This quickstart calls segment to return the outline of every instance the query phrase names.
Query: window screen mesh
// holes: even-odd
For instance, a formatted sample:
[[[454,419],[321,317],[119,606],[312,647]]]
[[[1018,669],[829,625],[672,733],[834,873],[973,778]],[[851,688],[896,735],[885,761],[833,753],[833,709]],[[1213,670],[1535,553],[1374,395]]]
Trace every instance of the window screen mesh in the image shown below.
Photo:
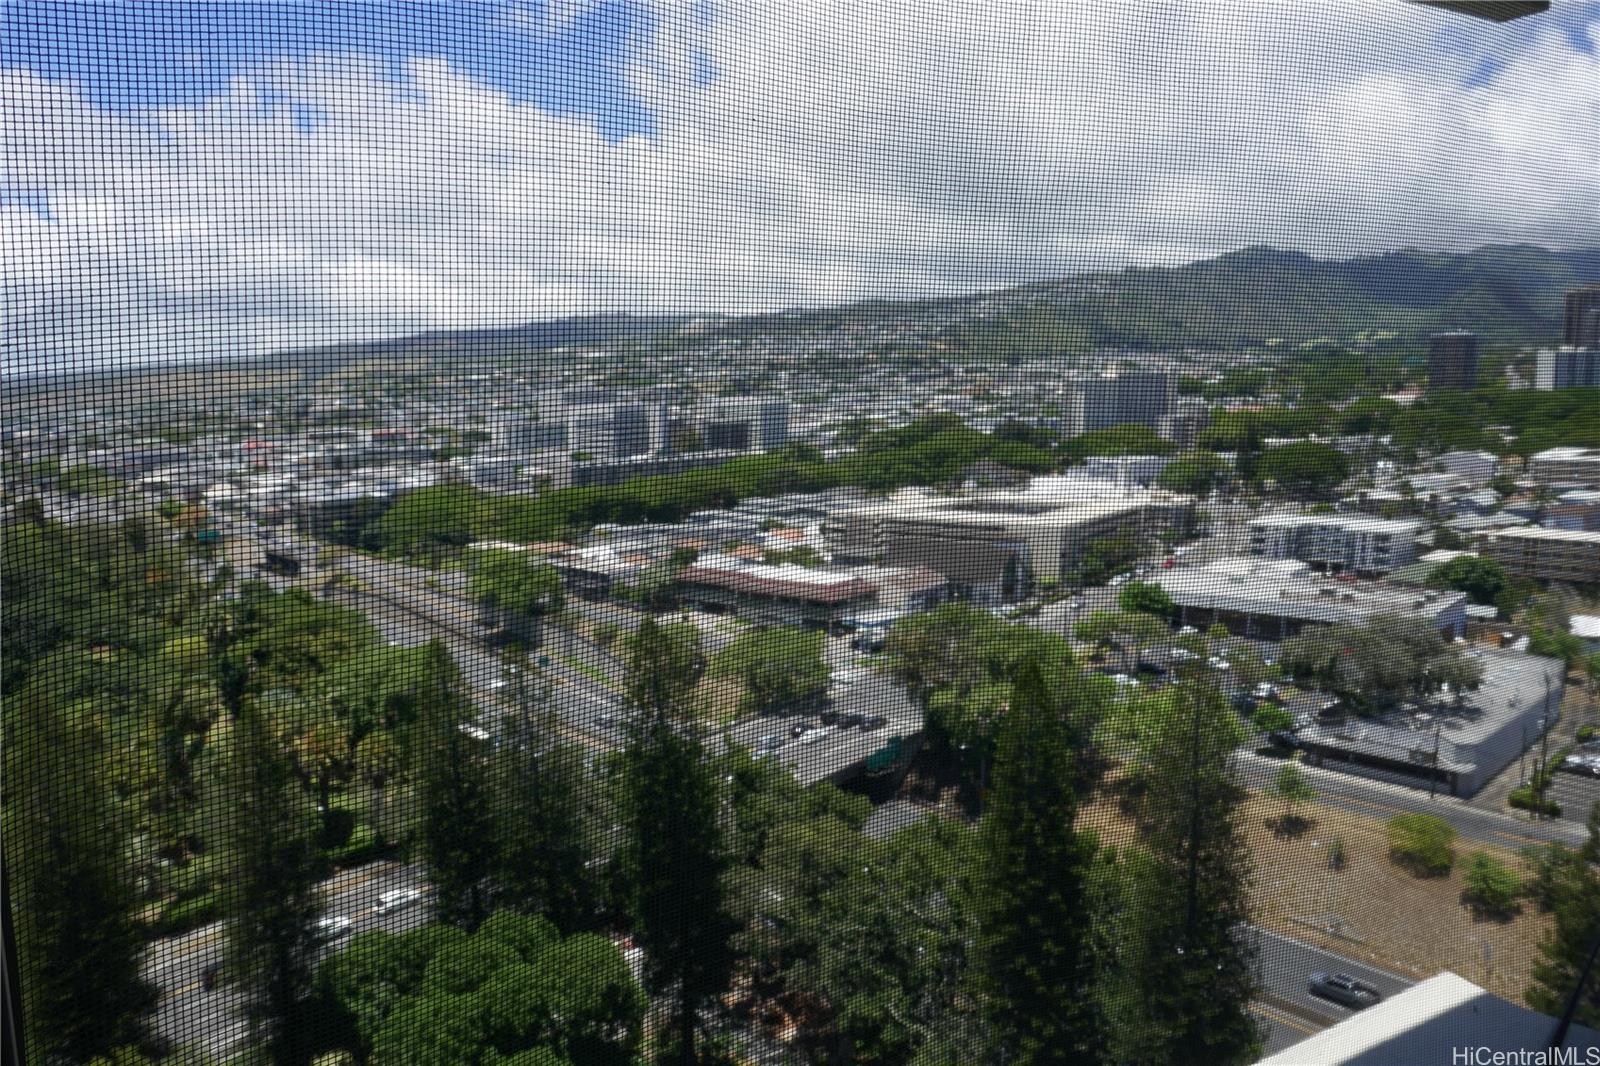
[[[1599,1045],[1600,806],[1600,8],[1593,4],[676,4],[554,0],[497,4],[7,3],[0,7],[0,499],[7,1062],[428,1066],[674,1063],[1441,1063]]]

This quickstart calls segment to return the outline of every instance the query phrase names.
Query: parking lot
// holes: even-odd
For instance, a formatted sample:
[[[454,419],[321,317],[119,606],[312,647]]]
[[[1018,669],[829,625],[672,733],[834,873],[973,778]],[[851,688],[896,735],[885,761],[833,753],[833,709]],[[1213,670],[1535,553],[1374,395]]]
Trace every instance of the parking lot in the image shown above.
[[[1579,822],[1584,821],[1595,804],[1600,802],[1600,776],[1593,772],[1581,773],[1559,771],[1555,775],[1546,797],[1561,805],[1563,819]],[[1529,760],[1530,772],[1534,762]]]

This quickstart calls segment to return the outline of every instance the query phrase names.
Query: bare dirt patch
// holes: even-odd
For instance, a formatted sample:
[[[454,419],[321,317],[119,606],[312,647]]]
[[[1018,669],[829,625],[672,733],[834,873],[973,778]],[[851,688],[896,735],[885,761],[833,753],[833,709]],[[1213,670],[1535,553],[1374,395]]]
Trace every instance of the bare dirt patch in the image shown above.
[[[1448,969],[1513,1002],[1521,1003],[1540,938],[1552,920],[1526,900],[1520,913],[1506,922],[1480,919],[1462,901],[1466,856],[1481,849],[1525,875],[1525,866],[1513,850],[1458,839],[1455,866],[1447,877],[1417,878],[1389,860],[1384,820],[1309,803],[1299,809],[1311,826],[1297,837],[1282,836],[1272,829],[1283,812],[1282,801],[1254,795],[1241,807],[1241,821],[1257,871],[1253,899],[1262,927],[1404,975],[1423,978]],[[1098,829],[1105,844],[1120,846],[1136,841],[1137,828],[1112,797],[1103,794],[1080,815],[1080,825]],[[1330,871],[1327,858],[1330,842],[1341,837],[1346,857],[1342,870]],[[1334,936],[1323,930],[1331,916],[1339,919],[1345,936]]]

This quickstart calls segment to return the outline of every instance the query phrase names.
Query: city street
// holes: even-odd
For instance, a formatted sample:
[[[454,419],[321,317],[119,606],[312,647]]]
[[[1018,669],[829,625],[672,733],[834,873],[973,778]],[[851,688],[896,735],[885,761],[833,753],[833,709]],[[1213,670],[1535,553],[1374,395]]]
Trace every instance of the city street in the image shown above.
[[[1387,997],[1415,984],[1414,980],[1372,967],[1295,939],[1257,928],[1255,932],[1263,991],[1251,1012],[1264,1024],[1267,1056],[1282,1051],[1312,1034],[1348,1018],[1357,1012],[1346,1006],[1309,993],[1308,976],[1316,972],[1348,974],[1376,988]]]
[[[249,1035],[246,1021],[238,1016],[240,1000],[225,979],[208,991],[203,974],[208,966],[222,961],[226,950],[223,926],[219,921],[182,935],[154,941],[146,958],[144,974],[162,990],[154,1022],[155,1033],[176,1045],[195,1045],[219,1060],[231,1052]],[[342,916],[351,919],[350,935],[375,929],[397,934],[427,920],[429,911],[424,898],[381,915],[374,908],[385,893],[409,889],[426,890],[420,867],[393,862],[377,862],[343,872],[323,883],[327,917]]]

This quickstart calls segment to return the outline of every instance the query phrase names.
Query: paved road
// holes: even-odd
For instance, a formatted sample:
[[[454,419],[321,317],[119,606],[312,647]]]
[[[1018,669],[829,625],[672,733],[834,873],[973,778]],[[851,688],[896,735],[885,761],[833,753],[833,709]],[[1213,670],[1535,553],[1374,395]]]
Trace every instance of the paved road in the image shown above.
[[[207,966],[224,958],[225,940],[221,922],[188,933],[153,942],[145,960],[145,975],[163,990],[154,1021],[155,1032],[175,1045],[197,1045],[219,1060],[236,1050],[249,1034],[246,1022],[239,1016],[240,999],[226,983],[207,991],[201,975]],[[382,893],[397,889],[426,887],[419,867],[393,862],[378,862],[341,873],[323,884],[327,915],[352,918],[351,934],[377,929],[398,933],[428,920],[425,902],[379,916],[373,909]]]
[[[1389,996],[1413,985],[1416,981],[1344,957],[1289,937],[1257,928],[1255,934],[1261,970],[1263,993],[1251,1011],[1264,1024],[1268,1055],[1282,1051],[1310,1035],[1352,1016],[1356,1012],[1340,1004],[1310,994],[1308,987],[1309,974],[1316,972],[1343,973],[1356,977]]]
[[[1556,842],[1572,845],[1581,844],[1588,836],[1582,823],[1565,820],[1531,821],[1509,812],[1485,810],[1456,797],[1440,794],[1430,798],[1426,786],[1376,780],[1325,768],[1301,766],[1318,793],[1318,802],[1332,807],[1385,820],[1398,814],[1422,812],[1436,815],[1453,825],[1465,840],[1512,848]],[[1282,761],[1242,750],[1239,755],[1243,780],[1250,788],[1267,789],[1283,765]]]

